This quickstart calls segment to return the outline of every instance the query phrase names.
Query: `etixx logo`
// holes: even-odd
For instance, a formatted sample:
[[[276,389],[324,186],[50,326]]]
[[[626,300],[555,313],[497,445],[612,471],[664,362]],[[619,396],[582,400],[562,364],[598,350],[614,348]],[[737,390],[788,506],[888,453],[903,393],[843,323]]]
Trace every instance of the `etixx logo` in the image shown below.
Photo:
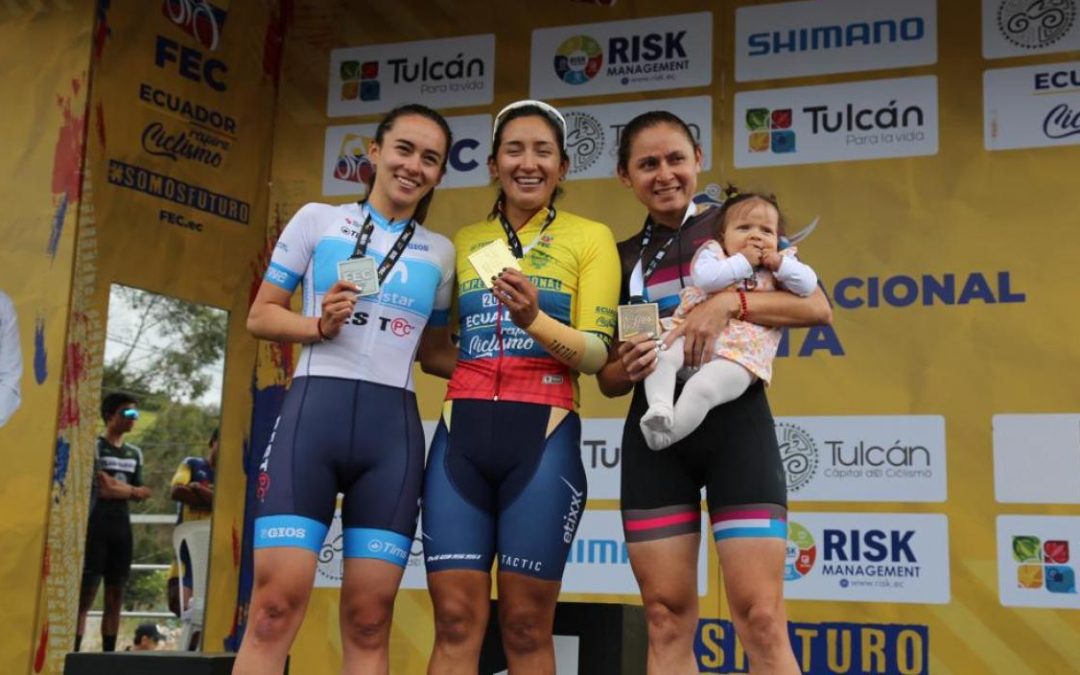
[[[1019,564],[1017,568],[1017,582],[1019,587],[1025,589],[1044,589],[1050,593],[1067,594],[1077,594],[1075,571],[1068,563],[1070,562],[1070,548],[1068,540],[1040,540],[1038,536],[1018,535],[1012,537],[1012,551],[1014,560]]]
[[[789,108],[778,109],[760,108],[749,108],[746,113],[745,120],[746,128],[749,133],[748,148],[750,152],[794,153],[796,150],[796,137],[793,128],[793,110]]]
[[[997,21],[1000,32],[1008,41],[1017,46],[1028,49],[1040,49],[1053,44],[1069,33],[1074,24],[1077,12],[1077,0],[1001,0],[998,6]]]
[[[222,28],[227,16],[226,10],[206,0],[163,0],[162,11],[165,16],[182,30],[193,38],[204,48],[213,51],[219,46]]]
[[[603,65],[604,55],[600,44],[590,36],[584,35],[577,35],[564,40],[556,51],[554,62],[554,68],[558,77],[566,83],[574,85],[582,84],[591,80],[598,74]]]
[[[788,492],[796,492],[811,482],[816,475],[819,461],[819,452],[813,438],[807,431],[796,425],[784,422],[779,422],[774,426],[780,451],[781,460],[786,474]]]

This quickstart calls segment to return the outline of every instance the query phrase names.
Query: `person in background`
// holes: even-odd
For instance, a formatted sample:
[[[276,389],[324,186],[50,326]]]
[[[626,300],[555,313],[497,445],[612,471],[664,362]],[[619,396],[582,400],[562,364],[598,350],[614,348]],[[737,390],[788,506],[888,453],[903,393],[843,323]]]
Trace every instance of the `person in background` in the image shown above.
[[[214,429],[208,442],[207,457],[187,456],[179,465],[171,481],[171,498],[178,503],[177,524],[211,518],[214,486],[214,475],[219,442],[219,429]],[[170,569],[167,585],[168,604],[170,611],[180,617],[184,608],[188,607],[192,595],[193,579],[189,552],[185,545],[181,549],[179,561],[174,560]]]
[[[123,436],[130,432],[139,416],[135,399],[126,393],[114,392],[105,396],[101,404],[101,415],[105,425],[104,433],[98,438],[94,480],[91,490],[91,505],[86,542],[82,584],[78,607],[75,652],[81,647],[88,612],[103,578],[105,583],[104,610],[101,625],[103,652],[115,651],[124,587],[130,571],[133,553],[129,501],[143,501],[151,496],[151,490],[143,485],[143,454],[139,448],[123,441]]]
[[[157,625],[152,623],[144,623],[137,626],[130,651],[152,651],[157,649],[159,644],[166,638],[159,630]]]

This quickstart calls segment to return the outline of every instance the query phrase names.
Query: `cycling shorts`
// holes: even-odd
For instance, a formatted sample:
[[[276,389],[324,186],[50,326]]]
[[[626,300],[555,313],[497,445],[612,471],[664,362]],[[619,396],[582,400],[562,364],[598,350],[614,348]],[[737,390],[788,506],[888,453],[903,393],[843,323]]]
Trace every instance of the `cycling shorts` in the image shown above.
[[[585,474],[580,452],[581,421],[575,413],[569,413],[548,436],[546,432],[552,407],[533,403],[460,399],[453,401],[451,417],[441,419],[431,447],[425,479],[422,522],[425,562],[428,573],[457,569],[468,569],[489,572],[497,552],[500,570],[552,581],[560,580],[587,498]]]
[[[259,467],[254,548],[296,547],[319,552],[334,514],[337,493],[343,493],[341,512],[344,557],[380,559],[405,567],[415,530],[423,473],[424,439],[414,393],[404,389],[357,380],[313,376],[294,378]]]
[[[121,519],[92,513],[88,523],[83,572],[83,584],[97,585],[103,578],[106,586],[123,586],[128,578],[133,556],[133,542],[130,521],[126,518]]]
[[[626,541],[630,543],[653,540],[700,531],[700,489],[705,486],[713,536],[716,541],[741,537],[786,537],[787,503],[785,473],[763,384],[758,380],[738,399],[712,409],[701,426],[683,440],[662,451],[652,451],[646,444],[638,423],[648,406],[642,385],[635,389],[622,439],[621,485],[621,504]]]

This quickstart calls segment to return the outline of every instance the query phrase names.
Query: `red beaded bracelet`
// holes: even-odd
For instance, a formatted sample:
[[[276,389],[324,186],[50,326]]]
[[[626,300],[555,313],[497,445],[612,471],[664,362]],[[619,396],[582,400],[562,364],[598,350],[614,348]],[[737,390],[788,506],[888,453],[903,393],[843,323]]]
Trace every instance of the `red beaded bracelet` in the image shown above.
[[[321,318],[317,318],[316,327],[317,325],[317,330],[320,340],[320,342],[324,342],[330,339],[323,331],[321,324]]]
[[[736,318],[742,321],[746,321],[749,314],[746,293],[740,286],[737,291],[739,297],[740,309],[739,313]]]

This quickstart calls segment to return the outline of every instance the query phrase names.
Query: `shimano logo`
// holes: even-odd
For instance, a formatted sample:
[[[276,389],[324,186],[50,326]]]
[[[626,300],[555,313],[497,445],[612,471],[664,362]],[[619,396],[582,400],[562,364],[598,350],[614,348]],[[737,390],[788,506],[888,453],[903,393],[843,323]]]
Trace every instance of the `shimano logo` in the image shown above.
[[[926,35],[925,20],[921,17],[916,16],[897,20],[891,19],[799,28],[782,31],[762,32],[751,34],[748,39],[748,55],[753,57],[774,54],[793,53],[915,41],[922,40]]]

